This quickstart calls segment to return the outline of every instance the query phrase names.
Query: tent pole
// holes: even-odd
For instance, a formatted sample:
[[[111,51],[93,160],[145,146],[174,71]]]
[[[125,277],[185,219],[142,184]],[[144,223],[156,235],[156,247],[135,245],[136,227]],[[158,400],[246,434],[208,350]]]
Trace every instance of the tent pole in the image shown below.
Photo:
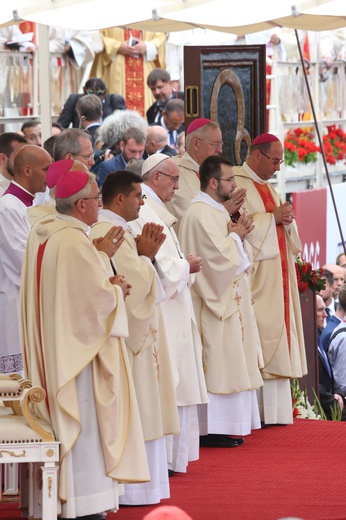
[[[315,110],[305,65],[302,51],[300,43],[297,29],[294,29],[298,48],[303,71],[306,86],[309,98],[314,121],[315,129],[319,144],[325,169],[327,179],[336,218],[344,253],[346,257],[346,245],[344,239],[338,212],[335,199],[328,168],[325,153],[323,148],[323,144]]]

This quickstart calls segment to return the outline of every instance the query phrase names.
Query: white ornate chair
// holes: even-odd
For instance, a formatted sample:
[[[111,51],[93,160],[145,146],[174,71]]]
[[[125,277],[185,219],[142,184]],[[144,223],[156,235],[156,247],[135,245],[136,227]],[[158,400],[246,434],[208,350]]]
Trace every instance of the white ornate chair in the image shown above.
[[[39,387],[33,387],[31,382],[16,374],[8,375],[0,374],[0,464],[15,463],[28,463],[27,471],[21,472],[21,505],[23,509],[27,508],[28,516],[35,518],[42,517],[43,520],[57,520],[57,478],[59,455],[59,443],[55,441],[51,426],[33,414],[33,403],[41,402],[45,397],[45,391]],[[37,463],[41,463],[42,473],[37,470]]]

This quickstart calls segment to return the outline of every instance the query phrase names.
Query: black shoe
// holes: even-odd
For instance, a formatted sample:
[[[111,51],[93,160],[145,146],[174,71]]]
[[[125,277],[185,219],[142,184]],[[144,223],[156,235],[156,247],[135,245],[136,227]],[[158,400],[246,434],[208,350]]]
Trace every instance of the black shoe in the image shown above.
[[[237,447],[245,441],[242,439],[234,439],[226,435],[212,434],[200,436],[200,447]]]
[[[173,477],[175,475],[175,471],[174,471],[170,469],[168,469],[168,475],[169,477]]]
[[[240,445],[244,444],[245,440],[244,442],[244,439],[239,437],[240,438],[227,437],[230,439],[235,440],[233,441],[237,442],[238,445]]]

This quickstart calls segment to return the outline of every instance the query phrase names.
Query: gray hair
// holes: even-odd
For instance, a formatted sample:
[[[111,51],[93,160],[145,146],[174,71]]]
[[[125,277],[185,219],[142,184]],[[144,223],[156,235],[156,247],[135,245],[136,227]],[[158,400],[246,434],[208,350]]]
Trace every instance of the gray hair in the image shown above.
[[[141,175],[142,166],[144,161],[143,159],[142,159],[131,159],[127,164],[125,170],[128,171],[138,174],[140,177]]]
[[[144,182],[146,182],[150,181],[151,177],[152,177],[153,173],[158,171],[158,165],[156,165],[146,172],[147,173],[142,174],[142,178]]]
[[[53,155],[54,161],[61,160],[65,158],[67,154],[71,154],[75,156],[80,155],[81,151],[81,147],[79,139],[82,138],[90,140],[90,137],[84,130],[80,130],[76,128],[71,128],[65,130],[60,134],[56,137],[53,148]]]
[[[63,214],[71,214],[73,211],[75,203],[82,198],[86,198],[90,195],[93,182],[97,181],[96,180],[96,176],[92,173],[88,171],[88,181],[84,188],[80,190],[80,191],[69,197],[63,198],[56,198],[56,212]]]
[[[212,121],[211,122],[205,125],[186,136],[186,148],[189,146],[193,138],[197,137],[198,138],[203,139],[207,137],[209,131],[211,130],[220,129],[220,125],[216,122]]]
[[[118,144],[121,140],[123,135],[128,128],[133,127],[140,129],[145,133],[149,124],[146,121],[137,111],[127,110],[117,110],[105,119],[100,128],[100,138],[107,146],[112,147]]]

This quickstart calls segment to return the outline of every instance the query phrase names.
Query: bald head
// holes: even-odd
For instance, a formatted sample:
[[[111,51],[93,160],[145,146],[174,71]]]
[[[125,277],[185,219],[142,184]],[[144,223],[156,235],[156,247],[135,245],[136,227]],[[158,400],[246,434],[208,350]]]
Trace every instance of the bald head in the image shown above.
[[[75,160],[72,165],[70,169],[70,171],[83,171],[87,173],[89,173],[89,170],[87,166],[83,163],[81,161]]]
[[[35,145],[28,145],[22,147],[17,153],[14,159],[14,180],[33,195],[38,192],[44,192],[46,188],[45,174],[52,161],[52,159],[48,152],[42,148]]]
[[[157,152],[163,148],[168,144],[167,133],[163,127],[159,125],[156,125],[147,127],[147,133],[146,137],[145,150],[149,156]]]
[[[343,268],[335,264],[327,264],[323,266],[323,269],[326,269],[330,271],[333,275],[334,281],[333,298],[337,300],[339,293],[340,289],[344,282],[345,274],[345,272]]]
[[[346,257],[344,253],[340,253],[337,257],[336,262],[337,265],[341,267],[345,270],[346,270]]]

